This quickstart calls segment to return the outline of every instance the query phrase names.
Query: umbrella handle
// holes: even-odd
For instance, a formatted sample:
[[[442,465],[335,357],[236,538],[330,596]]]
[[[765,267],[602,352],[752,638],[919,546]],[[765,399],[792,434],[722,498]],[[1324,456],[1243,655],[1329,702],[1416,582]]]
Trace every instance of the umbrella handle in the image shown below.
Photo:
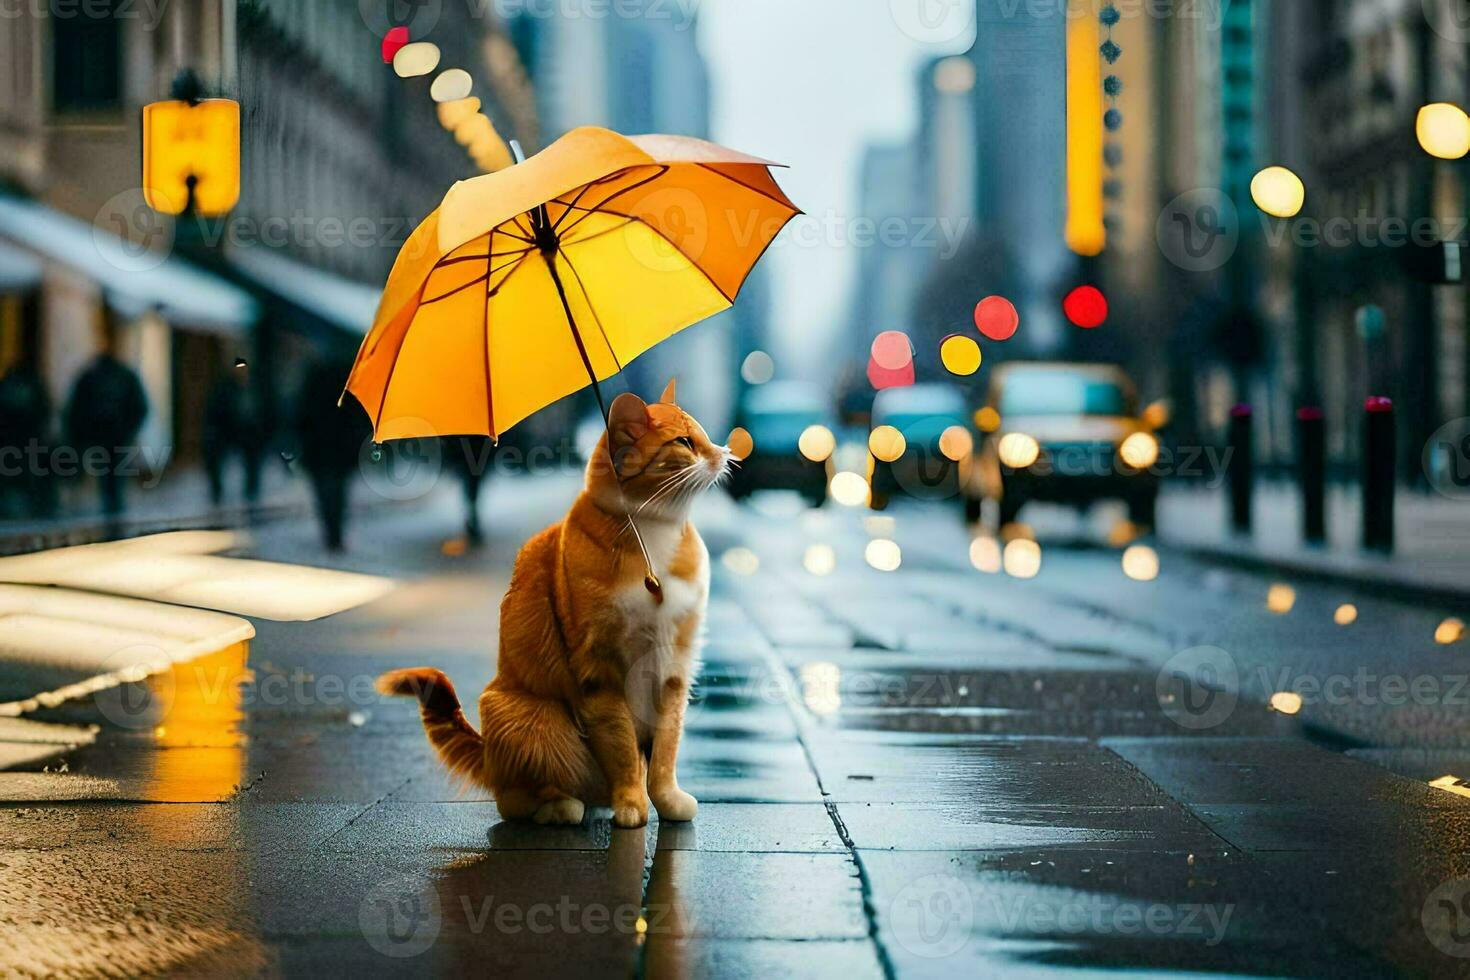
[[[509,142],[509,146],[513,154],[517,164],[525,162],[526,157],[519,141],[512,138]]]

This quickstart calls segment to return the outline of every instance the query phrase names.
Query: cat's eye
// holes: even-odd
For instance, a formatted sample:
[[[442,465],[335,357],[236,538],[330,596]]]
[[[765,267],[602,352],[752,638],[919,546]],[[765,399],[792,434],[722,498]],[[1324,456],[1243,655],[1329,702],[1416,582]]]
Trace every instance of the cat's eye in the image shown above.
[[[695,450],[695,445],[691,437],[681,436],[673,440],[674,443],[681,445],[693,453]]]

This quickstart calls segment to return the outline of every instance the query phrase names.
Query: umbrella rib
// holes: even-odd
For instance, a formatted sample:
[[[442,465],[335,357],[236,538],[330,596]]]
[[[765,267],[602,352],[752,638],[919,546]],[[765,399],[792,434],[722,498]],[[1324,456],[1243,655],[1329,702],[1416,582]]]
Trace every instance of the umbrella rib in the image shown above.
[[[783,201],[760,189],[737,179],[705,163],[696,163],[695,165],[730,182],[777,204],[784,208],[792,209],[801,214],[789,201]]]
[[[482,339],[484,355],[483,360],[486,391],[487,421],[487,433],[492,439],[496,437],[494,418],[493,396],[489,330],[490,326],[490,301],[495,293],[489,287],[489,280],[492,275],[491,260],[487,256],[485,280],[487,287],[483,306]]]
[[[373,428],[373,438],[376,443],[382,416],[391,387],[407,336],[412,326],[411,322],[403,330],[388,371],[378,409],[374,417]],[[422,298],[423,290],[427,283],[419,287],[418,298]]]
[[[489,234],[492,238],[496,234],[500,234],[513,239],[524,242],[530,246],[535,246],[534,237],[528,237],[532,234],[518,224],[518,216],[510,218],[508,223],[512,224],[520,231],[524,232],[524,235],[517,235],[505,230],[505,222],[491,229]]]
[[[606,177],[584,184],[579,190],[571,202],[567,202],[558,197],[552,198],[552,203],[560,204],[566,209],[552,225],[552,231],[557,230],[572,210],[577,209],[580,201],[593,187],[605,182],[611,178]]]
[[[421,299],[419,305],[424,306],[439,302],[452,297],[463,291],[481,283],[486,282],[497,273],[506,269],[512,269],[522,261],[532,251],[528,249],[512,261],[504,263],[498,266],[487,268],[486,274],[458,286],[444,293],[429,299]]]
[[[560,196],[553,198],[552,202],[562,205],[567,210],[552,224],[552,231],[560,229],[561,224],[573,210],[591,211],[596,209],[579,208],[578,204],[584,195],[593,188],[614,182],[634,168],[623,168],[612,173],[588,182],[579,189],[575,198],[570,203],[563,200]]]
[[[735,301],[720,285],[716,283],[706,270],[696,261],[686,253],[666,235],[656,227],[650,223],[643,221],[643,225],[664,241],[679,254],[683,256],[690,265],[701,273],[709,283],[728,303],[733,305]]]
[[[582,279],[566,252],[562,249],[559,253],[572,273],[592,315],[609,353],[613,360],[619,372],[624,371],[624,366],[617,354],[606,331],[601,322],[600,318]],[[573,330],[580,329],[573,324]]]
[[[501,231],[501,233],[513,238],[526,242],[532,245],[536,244],[534,228],[524,228],[520,223],[521,215],[515,215],[510,219],[510,223],[519,231],[523,233],[524,237],[520,236],[514,235],[507,231]]]
[[[630,224],[641,220],[635,217],[615,212],[608,211],[603,213],[624,218],[625,220],[616,226],[599,231],[580,239],[570,240],[562,237],[561,244],[563,249],[569,246],[584,244],[626,228]]]
[[[620,197],[659,179],[669,171],[669,166],[661,166],[658,173],[649,176],[617,191],[605,198],[594,207],[576,207],[575,210],[586,212],[564,230],[569,232],[592,215],[600,213],[620,214],[607,209],[606,205]],[[573,209],[569,207],[567,214]],[[618,216],[630,217],[625,215]]]
[[[443,259],[438,264],[438,268],[465,262],[522,255],[526,252],[530,251],[533,246],[527,246],[527,248],[506,252],[491,252],[487,254],[464,256]]]

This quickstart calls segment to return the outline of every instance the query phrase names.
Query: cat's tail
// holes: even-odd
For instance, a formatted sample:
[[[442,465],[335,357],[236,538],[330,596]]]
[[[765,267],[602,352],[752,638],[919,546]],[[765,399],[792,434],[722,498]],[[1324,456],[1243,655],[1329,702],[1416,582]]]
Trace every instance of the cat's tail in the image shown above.
[[[423,723],[429,739],[452,776],[466,785],[478,788],[488,788],[486,777],[483,739],[464,717],[460,702],[448,677],[437,669],[424,667],[391,671],[381,676],[376,683],[377,690],[384,695],[413,696],[419,701]]]

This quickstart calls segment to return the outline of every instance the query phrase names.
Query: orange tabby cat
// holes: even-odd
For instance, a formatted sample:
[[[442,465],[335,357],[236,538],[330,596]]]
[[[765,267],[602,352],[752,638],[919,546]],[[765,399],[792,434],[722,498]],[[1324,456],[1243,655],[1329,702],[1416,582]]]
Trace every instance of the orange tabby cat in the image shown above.
[[[631,393],[620,395],[611,405],[609,425],[619,481],[610,465],[605,434],[587,469],[586,486],[563,521],[534,536],[521,550],[501,610],[498,674],[480,697],[480,733],[467,722],[449,680],[438,669],[422,668],[387,673],[377,682],[382,693],[418,696],[427,733],[445,765],[459,778],[492,791],[502,816],[552,824],[581,823],[586,805],[611,805],[616,827],[644,826],[650,799],[663,821],[691,821],[698,802],[678,786],[675,768],[689,688],[696,672],[709,579],[707,548],[687,516],[692,497],[717,483],[733,458],[729,448],[713,444],[699,424],[676,405],[672,380],[658,404],[648,405]],[[634,514],[662,586],[662,601],[644,586],[646,567],[628,524]]]

